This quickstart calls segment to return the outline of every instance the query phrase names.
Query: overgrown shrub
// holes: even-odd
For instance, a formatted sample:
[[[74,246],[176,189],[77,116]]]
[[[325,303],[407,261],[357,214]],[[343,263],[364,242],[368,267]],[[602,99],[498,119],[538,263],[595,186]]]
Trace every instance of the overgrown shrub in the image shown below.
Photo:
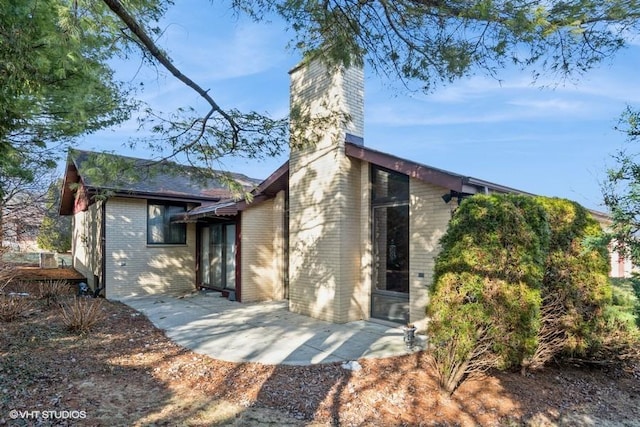
[[[609,268],[609,256],[606,244],[606,237],[599,224],[585,208],[574,202],[565,199],[539,197],[535,198],[544,208],[547,213],[551,234],[542,290],[544,297],[549,295],[551,299],[561,300],[563,315],[558,325],[565,333],[566,340],[563,351],[570,354],[585,355],[593,344],[598,341],[599,323],[605,308],[611,301],[611,288],[608,276]],[[539,345],[544,346],[546,342],[542,341]]]
[[[465,376],[491,365],[502,369],[519,367],[523,370],[536,368],[561,355],[588,355],[601,347],[605,336],[613,330],[606,320],[610,315],[611,289],[608,278],[608,254],[603,231],[587,210],[576,203],[563,199],[507,195],[473,196],[463,202],[452,219],[448,230],[441,240],[442,250],[436,261],[433,292],[427,313],[431,318],[429,332],[433,346],[433,361],[442,379],[441,384],[451,394]]]
[[[599,345],[602,329],[601,321],[605,308],[611,299],[611,290],[608,279],[609,259],[606,243],[606,237],[599,224],[585,208],[574,202],[565,199],[537,197],[536,201],[545,209],[550,230],[550,238],[545,266],[545,273],[542,288],[542,300],[540,326],[537,338],[537,346],[533,354],[522,361],[522,370],[539,368],[554,358],[564,355],[583,356]]]
[[[436,262],[433,291],[427,313],[431,320],[429,327],[433,358],[444,389],[450,393],[454,391],[465,376],[492,367],[508,368],[518,364],[535,351],[540,315],[540,294],[549,239],[549,231],[544,210],[532,197],[510,195],[506,196],[477,196],[464,200],[452,219],[447,232],[441,240],[442,250]]]
[[[75,332],[84,333],[89,331],[105,317],[101,308],[101,300],[89,298],[75,297],[72,302],[61,305],[63,322],[68,329]]]

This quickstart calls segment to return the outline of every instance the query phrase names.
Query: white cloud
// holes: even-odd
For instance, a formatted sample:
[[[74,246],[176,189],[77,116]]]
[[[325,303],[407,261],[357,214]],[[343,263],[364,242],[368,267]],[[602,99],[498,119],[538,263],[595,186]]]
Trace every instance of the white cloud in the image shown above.
[[[286,43],[282,38],[281,33],[276,32],[272,26],[250,22],[237,25],[229,25],[228,31],[214,32],[201,35],[194,41],[189,29],[172,25],[162,39],[165,43],[177,65],[183,67],[187,73],[195,79],[213,81],[225,80],[257,74],[278,66],[287,58],[284,47]],[[217,25],[214,21],[211,25]]]
[[[579,117],[583,118],[592,114],[590,106],[579,101],[560,98],[549,98],[517,97],[504,99],[499,97],[488,97],[484,99],[477,99],[469,100],[464,107],[458,106],[442,105],[438,102],[408,103],[403,104],[401,100],[393,103],[375,104],[367,107],[367,122],[377,125],[392,126],[422,126],[497,123],[539,119],[553,120]]]
[[[528,98],[515,99],[507,102],[508,105],[525,108],[533,115],[552,116],[557,113],[574,114],[585,113],[589,108],[584,102],[555,97],[557,98],[542,99]]]

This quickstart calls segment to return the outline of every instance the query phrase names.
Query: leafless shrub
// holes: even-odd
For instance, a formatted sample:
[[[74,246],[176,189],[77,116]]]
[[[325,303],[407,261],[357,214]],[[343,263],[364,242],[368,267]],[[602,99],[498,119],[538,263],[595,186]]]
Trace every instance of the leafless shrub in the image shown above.
[[[62,315],[63,321],[65,325],[69,330],[80,333],[85,333],[89,331],[105,317],[101,308],[101,300],[88,298],[74,297],[73,301],[69,303],[61,305]]]
[[[469,351],[465,350],[461,344],[461,340],[456,336],[436,347],[432,348],[429,362],[436,374],[438,383],[442,390],[450,395],[454,393],[461,383],[467,378],[479,375],[496,366],[500,358],[492,351],[493,341],[488,334],[487,328],[479,328],[476,333],[476,338],[475,343]]]
[[[39,297],[46,300],[47,305],[58,302],[61,296],[68,295],[70,292],[70,285],[64,280],[50,280],[39,283]]]
[[[6,249],[0,247],[0,293],[2,293],[3,289],[14,279],[16,275],[16,271],[15,266],[9,263],[3,261],[3,257]]]
[[[27,313],[32,309],[32,302],[27,298],[20,296],[0,295],[0,320],[4,322],[10,322]]]

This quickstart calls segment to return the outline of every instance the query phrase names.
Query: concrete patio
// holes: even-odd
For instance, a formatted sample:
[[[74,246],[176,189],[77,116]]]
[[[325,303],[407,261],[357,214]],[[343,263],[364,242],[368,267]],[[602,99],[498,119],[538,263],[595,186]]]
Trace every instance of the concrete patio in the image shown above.
[[[199,292],[179,297],[166,295],[126,298],[123,302],[147,316],[154,325],[164,330],[167,336],[178,344],[194,351],[217,359],[234,362],[256,362],[266,364],[306,365],[310,364],[353,361],[362,358],[378,358],[409,354],[425,347],[425,336],[416,336],[416,346],[408,350],[403,339],[403,328],[367,321],[358,321],[345,324],[334,324],[289,312],[286,301],[247,304],[229,301],[215,292]]]

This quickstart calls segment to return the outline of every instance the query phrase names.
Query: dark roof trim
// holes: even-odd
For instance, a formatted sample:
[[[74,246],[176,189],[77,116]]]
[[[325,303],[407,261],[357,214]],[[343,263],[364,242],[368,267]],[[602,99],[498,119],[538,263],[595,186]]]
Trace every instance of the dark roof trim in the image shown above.
[[[464,194],[491,193],[509,193],[516,194],[533,195],[533,194],[509,187],[443,170],[415,162],[362,146],[346,141],[345,146],[345,152],[347,156],[363,160],[384,168],[401,173],[422,181]]]
[[[275,171],[255,188],[251,193],[255,195],[276,195],[279,191],[288,189],[289,162],[286,161]]]
[[[71,186],[78,183],[80,178],[79,177],[78,172],[73,162],[67,161],[66,172],[63,179],[63,185],[61,191],[61,201],[59,211],[59,215],[72,215],[75,197],[75,192],[71,188]]]
[[[234,216],[238,214],[237,203],[234,201],[227,201],[213,204],[209,204],[197,207],[183,214],[172,216],[171,222],[179,223],[196,222],[200,219],[206,218],[225,217]]]
[[[221,197],[199,197],[191,195],[176,194],[172,195],[166,192],[165,193],[130,191],[123,191],[111,190],[107,188],[85,187],[87,191],[91,196],[97,194],[101,191],[107,191],[111,195],[108,197],[117,197],[168,201],[173,201],[187,203],[192,203],[215,202],[220,201]]]
[[[235,216],[237,213],[268,199],[273,198],[277,193],[288,189],[289,175],[289,163],[288,161],[283,164],[267,178],[258,185],[255,189],[251,191],[252,199],[250,203],[245,199],[239,201],[227,200],[219,203],[204,205],[191,210],[182,216],[184,218],[173,220],[175,222],[194,222],[199,219],[208,218],[213,218],[223,216]]]
[[[422,181],[456,191],[462,192],[463,188],[463,176],[420,164],[372,149],[346,142],[345,145],[345,152],[347,156],[363,160],[381,167],[401,173]]]
[[[247,208],[259,203],[273,198],[273,196],[261,195],[255,195],[250,203],[245,200],[235,201],[229,200],[214,204],[210,204],[197,207],[183,214],[172,217],[172,222],[195,222],[200,219],[222,217],[231,217],[236,215]]]

